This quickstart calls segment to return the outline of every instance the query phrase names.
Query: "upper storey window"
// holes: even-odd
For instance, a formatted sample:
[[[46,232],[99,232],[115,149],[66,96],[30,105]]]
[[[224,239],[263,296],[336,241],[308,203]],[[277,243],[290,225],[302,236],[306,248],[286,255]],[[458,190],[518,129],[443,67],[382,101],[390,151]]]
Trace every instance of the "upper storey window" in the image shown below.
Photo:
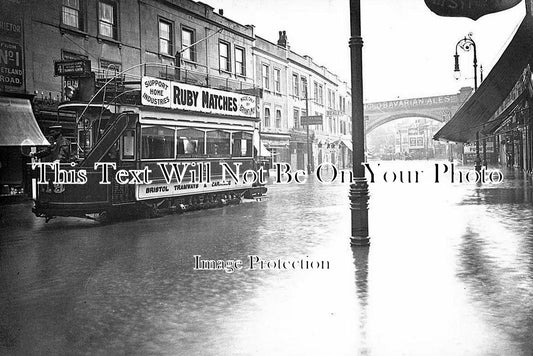
[[[189,29],[183,28],[182,29],[181,33],[182,45],[182,55],[181,55],[183,59],[195,62],[195,55],[194,48],[195,46],[190,47],[194,42],[194,31]]]
[[[159,20],[159,49],[160,53],[167,55],[172,55],[173,49],[173,43],[172,39],[173,39],[172,25],[169,21]]]
[[[84,30],[83,18],[83,14],[81,4],[81,0],[63,0],[62,11],[62,24],[71,27],[75,28],[79,30]]]
[[[222,42],[219,42],[219,48],[220,70],[228,72],[231,72],[231,64],[230,51],[230,47],[229,43],[224,42],[220,41]]]
[[[99,2],[99,12],[98,23],[99,35],[107,37],[114,39],[118,39],[117,3],[110,1],[106,0]]]
[[[245,52],[243,48],[235,47],[235,58],[236,74],[244,76],[246,75],[245,54]]]

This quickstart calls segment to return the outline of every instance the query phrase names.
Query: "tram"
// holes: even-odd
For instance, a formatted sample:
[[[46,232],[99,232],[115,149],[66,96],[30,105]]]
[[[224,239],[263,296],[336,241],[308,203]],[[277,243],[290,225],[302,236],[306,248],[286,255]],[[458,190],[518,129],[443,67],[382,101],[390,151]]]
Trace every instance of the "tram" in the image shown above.
[[[264,173],[258,165],[256,96],[248,95],[143,76],[140,89],[136,94],[138,102],[103,106],[69,102],[62,104],[59,109],[77,113],[78,158],[75,162],[58,164],[45,172],[46,180],[36,184],[34,214],[47,220],[57,216],[82,217],[104,220],[130,215],[152,217],[161,214],[216,207],[240,202],[243,197],[259,199],[267,192],[261,179]],[[57,178],[84,177],[81,181],[62,181]],[[248,172],[248,178],[243,173]]]

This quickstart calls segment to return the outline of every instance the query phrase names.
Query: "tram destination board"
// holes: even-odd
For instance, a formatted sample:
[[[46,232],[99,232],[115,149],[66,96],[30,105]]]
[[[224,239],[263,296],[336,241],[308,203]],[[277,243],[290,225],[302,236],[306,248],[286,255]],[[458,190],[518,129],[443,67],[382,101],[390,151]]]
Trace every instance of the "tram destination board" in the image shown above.
[[[305,126],[312,125],[322,125],[323,123],[322,115],[317,115],[313,116],[301,116],[301,125]]]
[[[54,72],[55,76],[85,77],[90,76],[91,72],[91,61],[84,59],[77,59],[79,60],[74,60],[54,61]]]

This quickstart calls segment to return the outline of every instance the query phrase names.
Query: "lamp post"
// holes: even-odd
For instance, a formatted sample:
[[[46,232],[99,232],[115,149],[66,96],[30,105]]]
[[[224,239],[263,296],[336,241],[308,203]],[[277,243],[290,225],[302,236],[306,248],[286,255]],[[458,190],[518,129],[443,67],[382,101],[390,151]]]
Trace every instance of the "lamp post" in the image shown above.
[[[459,59],[458,48],[461,48],[463,51],[468,52],[472,49],[473,51],[473,57],[474,79],[474,88],[476,91],[478,86],[477,83],[477,52],[476,45],[472,37],[472,33],[470,33],[462,39],[457,42],[456,47],[454,58],[455,58],[455,62],[454,75],[456,79],[459,79],[461,75],[459,65]]]
[[[351,36],[349,42],[351,62],[352,110],[351,114],[352,126],[352,167],[354,175],[353,183],[350,186],[351,216],[351,246],[367,246],[371,243],[368,234],[368,186],[363,165],[364,159],[365,136],[364,119],[363,92],[362,63],[362,51],[363,41],[361,35],[361,17],[360,0],[350,0],[350,28]]]
[[[302,126],[306,126],[306,135],[307,157],[307,170],[308,174],[311,174],[313,166],[311,156],[311,149],[310,136],[309,127],[311,124],[315,125],[316,123],[310,123],[306,121],[305,125],[303,122],[304,119],[308,120],[310,118],[309,115],[309,100],[315,100],[308,97],[308,89],[306,84],[304,93],[305,97],[301,100],[305,100],[306,104],[306,115],[302,115],[300,119],[302,120]]]
[[[311,157],[311,149],[309,135],[309,125],[306,125],[306,136],[307,156],[307,170],[308,174],[311,174],[312,170]],[[309,116],[309,103],[308,88],[306,84],[305,91],[305,95],[306,111],[306,115]]]
[[[477,50],[475,41],[472,38],[472,33],[470,33],[462,39],[457,42],[456,47],[454,58],[455,58],[454,76],[458,80],[460,77],[459,59],[458,48],[461,48],[463,51],[468,52],[472,49],[473,51],[473,57],[474,79],[474,89],[476,92],[478,87],[477,78]],[[476,133],[476,150],[475,169],[478,173],[481,169],[481,161],[479,149],[479,130]]]

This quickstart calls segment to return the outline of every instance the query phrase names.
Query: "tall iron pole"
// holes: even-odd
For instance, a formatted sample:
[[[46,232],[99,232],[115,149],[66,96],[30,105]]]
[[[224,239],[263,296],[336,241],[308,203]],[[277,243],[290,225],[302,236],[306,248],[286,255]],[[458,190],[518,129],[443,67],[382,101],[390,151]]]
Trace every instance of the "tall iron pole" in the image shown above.
[[[471,41],[473,49],[473,57],[474,79],[474,84],[475,90],[476,92],[478,88],[477,73],[477,54],[476,45],[472,38],[469,35],[469,38]],[[481,170],[481,166],[482,164],[480,156],[480,134],[478,130],[476,133],[476,149],[475,170],[478,172],[482,171]]]
[[[459,59],[458,48],[460,48],[467,53],[472,47],[473,51],[473,58],[474,80],[474,89],[476,92],[478,88],[477,69],[477,50],[475,41],[472,38],[472,34],[470,33],[462,39],[458,41],[456,45],[455,58],[455,65],[454,74],[456,75],[456,79],[458,79],[460,75],[459,63]],[[476,133],[476,142],[475,140],[476,147],[475,170],[480,173],[481,167],[481,161],[479,149],[480,141],[480,134],[478,130]]]
[[[311,175],[312,168],[311,159],[311,150],[309,136],[309,125],[306,125],[307,149],[307,171],[308,175]],[[305,94],[306,106],[306,115],[309,116],[309,106],[308,89],[306,85],[305,91],[306,90]]]
[[[354,178],[353,182],[350,186],[351,216],[351,246],[368,246],[370,242],[368,231],[368,201],[369,197],[367,179],[366,181],[364,168],[362,164],[365,160],[364,153],[365,141],[363,94],[362,61],[362,53],[363,41],[361,35],[361,17],[360,0],[350,0],[350,20],[351,36],[349,42],[351,62],[351,88],[352,110],[351,114],[352,126],[352,169],[354,174]]]

